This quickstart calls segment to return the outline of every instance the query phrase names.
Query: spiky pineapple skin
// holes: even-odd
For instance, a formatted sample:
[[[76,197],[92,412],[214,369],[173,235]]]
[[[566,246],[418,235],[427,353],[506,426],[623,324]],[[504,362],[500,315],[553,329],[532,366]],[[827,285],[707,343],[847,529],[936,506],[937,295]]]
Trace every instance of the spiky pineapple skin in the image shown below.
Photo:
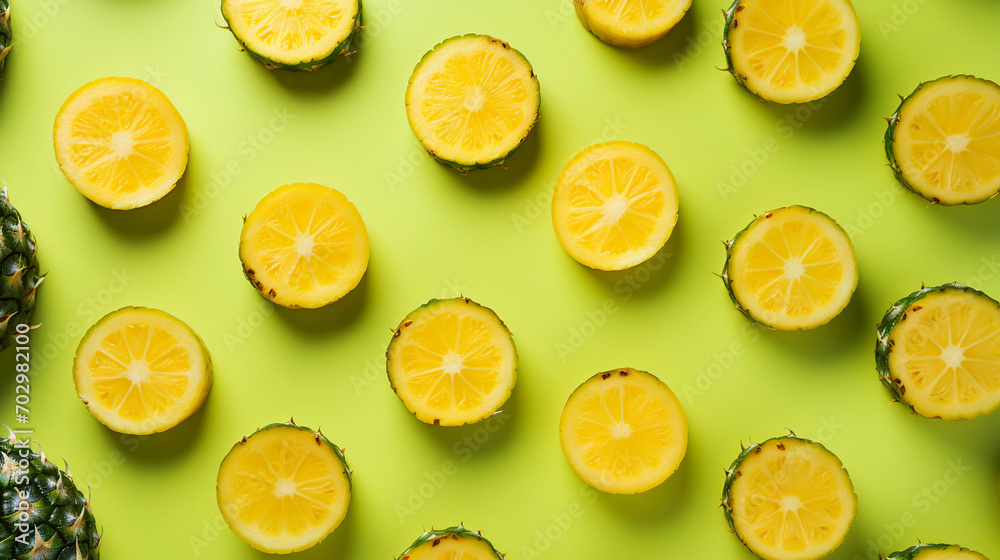
[[[22,446],[11,436],[0,441],[0,558],[16,560],[99,560],[101,537],[87,498],[75,485],[71,476],[46,459],[44,454]],[[30,505],[27,512],[27,521],[20,519],[17,509],[23,496]],[[14,524],[28,523],[28,532]],[[25,467],[20,473],[16,465],[19,461]]]
[[[273,60],[250,49],[240,38],[233,34],[242,49],[246,51],[252,57],[260,62],[269,70],[282,69],[280,70],[314,72],[340,58],[351,54],[350,49],[355,39],[363,28],[362,17],[362,2],[359,0],[357,13],[355,17],[355,24],[350,34],[334,48],[331,54],[323,58],[306,61],[296,64],[288,64]],[[223,1],[221,5],[222,14],[228,25],[230,24],[230,18]]]
[[[19,213],[8,199],[6,188],[0,188],[0,351],[12,345],[17,335],[17,325],[30,326],[30,320],[34,309],[36,289],[43,279],[39,272],[36,242],[27,224],[23,222]]]
[[[468,538],[480,540],[490,547],[498,560],[503,560],[504,555],[498,551],[496,549],[489,540],[482,536],[481,532],[475,532],[467,529],[462,524],[441,530],[425,532],[417,539],[401,554],[397,558],[397,560],[405,560],[413,550],[420,546],[438,539],[449,538]]]
[[[921,554],[925,552],[937,550],[946,550],[950,548],[957,548],[962,552],[968,552],[978,554],[966,548],[954,545],[935,543],[922,543],[901,551],[895,552],[886,556],[886,560],[917,560]]]
[[[10,23],[10,7],[9,0],[0,0],[0,71],[3,70],[5,59],[12,47],[12,31]]]
[[[924,287],[895,302],[887,311],[877,327],[877,338],[875,351],[876,367],[881,381],[888,389],[894,400],[908,407],[912,412],[916,413],[915,409],[905,398],[905,389],[899,380],[893,377],[889,367],[889,358],[892,348],[889,344],[889,336],[898,323],[905,319],[907,310],[916,303],[931,294],[951,290],[967,292],[986,298],[1000,306],[993,298],[980,291],[956,282],[933,287]]]

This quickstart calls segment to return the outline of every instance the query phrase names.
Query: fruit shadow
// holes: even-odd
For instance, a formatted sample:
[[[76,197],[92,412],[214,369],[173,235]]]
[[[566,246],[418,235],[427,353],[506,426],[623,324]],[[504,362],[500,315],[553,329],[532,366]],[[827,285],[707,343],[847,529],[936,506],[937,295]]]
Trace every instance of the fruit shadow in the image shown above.
[[[290,309],[274,303],[275,314],[278,318],[304,336],[317,337],[328,336],[347,329],[356,324],[360,319],[369,302],[369,270],[365,274],[357,286],[343,298],[319,309]]]
[[[351,557],[354,544],[357,540],[357,529],[355,525],[353,512],[355,508],[352,504],[341,524],[328,536],[320,543],[306,550],[296,553],[292,556],[297,560],[328,560]],[[282,556],[251,549],[254,558],[273,560]]]
[[[419,428],[426,438],[433,441],[449,454],[455,454],[462,462],[474,459],[484,460],[491,454],[501,451],[511,439],[520,421],[521,398],[519,389],[515,386],[511,395],[494,416],[472,424],[454,427],[448,426],[444,427],[418,422]],[[502,419],[502,424],[497,423]],[[405,407],[399,407],[406,411]],[[412,416],[408,411],[407,415]]]
[[[853,560],[864,559],[879,560],[878,556],[868,556],[869,541],[876,541],[881,535],[872,534],[864,529],[878,525],[885,520],[868,520],[867,510],[861,502],[851,530],[845,537],[844,542],[832,553],[827,558],[831,560]],[[886,550],[880,552],[887,554],[893,551]]]
[[[996,469],[1000,470],[1000,411],[990,416],[982,417],[971,420],[945,421],[938,419],[929,419],[913,413],[910,409],[898,403],[894,403],[895,412],[899,414],[907,414],[911,416],[910,421],[921,423],[921,430],[941,440],[942,444],[954,450],[954,454],[944,459],[959,459],[963,453],[982,455],[993,460]]]
[[[655,296],[665,284],[669,284],[683,267],[681,260],[683,256],[682,242],[685,235],[683,220],[679,220],[670,237],[661,249],[646,261],[631,268],[619,271],[604,271],[593,269],[580,264],[590,276],[623,301]]]
[[[171,191],[161,199],[146,206],[127,210],[115,210],[106,208],[87,200],[88,205],[109,228],[121,237],[130,238],[148,238],[164,232],[178,221],[188,185],[188,176],[187,171]]]
[[[611,494],[598,491],[597,502],[600,506],[628,519],[636,524],[659,526],[678,516],[684,515],[689,505],[693,485],[692,476],[693,450],[690,440],[687,453],[679,468],[665,481],[653,489],[637,494]]]
[[[134,458],[138,461],[148,464],[158,465],[172,463],[182,460],[191,450],[195,441],[203,430],[206,415],[213,399],[211,392],[200,408],[188,418],[176,426],[164,432],[142,436],[121,434],[101,426],[106,438],[112,441],[126,462]]]
[[[665,66],[669,63],[679,67],[681,62],[693,56],[687,52],[689,48],[697,43],[697,27],[699,7],[698,2],[694,2],[682,19],[661,39],[649,45],[635,49],[603,44],[606,48],[613,49],[616,54],[652,68]],[[709,45],[702,46],[703,50],[713,47],[718,47],[721,54],[721,47],[716,40],[712,40]],[[721,42],[721,34],[722,24],[720,20],[718,27],[720,34],[718,38]],[[593,40],[600,41],[597,37],[588,32]]]
[[[502,167],[498,167],[482,170],[472,170],[466,176],[450,169],[446,170],[458,176],[458,180],[472,191],[478,194],[494,195],[507,192],[524,183],[536,166],[541,152],[541,142],[540,138],[543,133],[545,119],[541,116],[523,143]],[[544,114],[544,101],[539,111],[540,116]]]
[[[1000,199],[995,198],[978,204],[947,207],[934,204],[914,193],[907,191],[906,198],[912,199],[908,204],[920,205],[925,215],[929,215],[936,219],[947,223],[949,228],[961,228],[977,235],[991,237],[995,239],[1000,238]],[[891,171],[886,171],[891,178]]]
[[[363,57],[357,53],[339,59],[315,71],[309,72],[277,69],[269,71],[277,83],[287,90],[306,96],[312,96],[329,95],[346,86],[357,71]],[[258,66],[261,71],[268,71],[258,61],[247,55],[251,62]]]

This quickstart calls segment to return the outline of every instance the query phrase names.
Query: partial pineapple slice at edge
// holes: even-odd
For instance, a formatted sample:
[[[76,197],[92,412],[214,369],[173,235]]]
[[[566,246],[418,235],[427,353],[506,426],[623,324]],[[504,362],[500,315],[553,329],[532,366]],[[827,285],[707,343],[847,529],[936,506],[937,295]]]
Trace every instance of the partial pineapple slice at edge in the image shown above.
[[[444,558],[450,559],[473,560],[503,560],[504,555],[495,549],[492,543],[479,532],[471,531],[460,525],[440,530],[433,530],[425,532],[401,554],[397,558],[401,560],[440,560]]]
[[[928,543],[922,543],[911,547],[902,551],[895,552],[886,556],[886,560],[988,560],[984,555],[975,551],[956,545]]]
[[[692,0],[573,0],[577,15],[584,27],[605,43],[626,48],[639,48],[654,43],[668,33],[684,16],[692,5]]]

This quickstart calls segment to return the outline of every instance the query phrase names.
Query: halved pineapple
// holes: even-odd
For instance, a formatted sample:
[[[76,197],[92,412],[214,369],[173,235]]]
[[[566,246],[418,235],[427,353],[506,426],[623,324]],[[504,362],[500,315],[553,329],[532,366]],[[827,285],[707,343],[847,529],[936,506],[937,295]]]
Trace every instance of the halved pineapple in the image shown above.
[[[466,174],[470,170],[502,166],[525,140],[537,120],[540,100],[539,83],[528,60],[506,42],[489,36],[470,34],[445,40],[425,55],[413,71],[406,93],[406,108],[410,125],[418,139],[433,158]]]
[[[957,283],[937,287],[923,288],[896,302],[887,312],[879,325],[876,349],[876,361],[880,377],[895,399],[905,404],[922,416],[947,420],[970,419],[989,414],[1000,408],[1000,304],[985,294]]]
[[[746,547],[765,560],[813,560],[828,555],[843,543],[855,519],[858,501],[851,480],[841,461],[821,444],[795,437],[780,437],[749,446],[740,454],[727,473],[723,494],[723,510],[732,530]]]
[[[886,560],[988,560],[984,555],[957,545],[939,544],[922,543],[901,551],[892,553],[886,557]]]
[[[890,118],[885,140],[885,148],[892,169],[902,184],[932,202],[944,205],[973,204],[992,198],[1000,191],[1000,85],[988,80],[961,75],[942,78],[919,86],[910,96],[904,99],[894,115]]]
[[[792,206],[771,211],[759,216],[727,245],[727,258],[722,277],[733,301],[743,313],[753,320],[777,330],[802,330],[815,328],[829,322],[847,306],[857,286],[858,272],[854,248],[846,232],[829,216],[813,209],[801,206]]]
[[[337,528],[346,516],[351,498],[351,474],[342,451],[330,442],[322,433],[289,422],[266,426],[237,443],[221,463],[217,480],[217,501],[223,517],[235,535],[254,548],[263,552],[283,554],[305,550],[319,543]]]
[[[503,560],[504,554],[497,551],[489,540],[482,536],[481,532],[473,532],[460,525],[442,530],[425,532],[399,556],[396,560]]]
[[[284,185],[264,197],[244,221],[240,245],[240,255],[245,275],[253,286],[271,301],[289,308],[318,308],[342,298],[359,284],[367,268],[370,251],[366,227],[356,207],[340,192],[328,187],[307,183]]]
[[[576,473],[586,482],[598,490],[619,494],[632,494],[648,490],[660,484],[676,471],[686,454],[688,433],[686,417],[678,399],[668,386],[651,374],[630,368],[622,368],[597,374],[579,386],[567,401],[560,420],[560,438],[565,456]]]
[[[210,391],[213,379],[211,358],[201,338],[182,321],[162,311],[145,308],[125,307],[105,316],[89,329],[79,344],[73,364],[73,375],[77,393],[92,415],[109,428],[120,433],[145,435],[164,431],[177,425],[198,410]]]
[[[651,44],[664,36],[681,20],[692,5],[692,0],[574,0],[577,15],[584,27],[604,42],[612,45],[629,48],[637,48]]]
[[[391,387],[407,408],[421,421],[435,425],[456,426],[479,421],[492,415],[508,399],[516,382],[518,359],[511,333],[495,313],[467,298],[432,300],[409,314],[395,330],[387,351],[387,370]]]
[[[860,53],[860,25],[852,0],[736,0],[726,13],[727,17],[723,45],[731,73],[744,88],[762,99],[784,104],[809,102],[826,96],[842,84],[850,74]]]
[[[360,0],[222,0],[222,13],[236,39],[245,50],[269,69],[281,69],[297,71],[314,71],[349,53],[352,41],[361,28],[362,13]]]
[[[67,99],[56,116],[54,128],[54,145],[57,164],[71,184],[86,197],[97,204],[112,209],[129,209],[147,205],[160,199],[173,189],[186,169],[189,146],[188,133],[181,115],[162,92],[144,81],[128,78],[109,77],[90,82],[77,90]]]
[[[641,144],[617,141],[598,144],[581,151],[566,165],[557,182],[552,198],[552,218],[557,237],[568,253],[581,264],[600,270],[620,270],[640,264],[660,250],[672,233],[678,218],[678,193],[674,178],[666,163],[651,149]]]

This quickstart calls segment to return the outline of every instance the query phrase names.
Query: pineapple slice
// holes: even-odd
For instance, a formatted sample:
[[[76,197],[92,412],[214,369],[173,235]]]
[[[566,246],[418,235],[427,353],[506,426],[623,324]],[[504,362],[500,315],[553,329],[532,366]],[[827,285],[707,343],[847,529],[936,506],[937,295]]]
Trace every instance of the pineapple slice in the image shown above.
[[[516,382],[518,358],[511,333],[495,313],[466,297],[431,301],[407,315],[396,330],[387,350],[387,371],[391,387],[410,412],[423,422],[437,425],[456,426],[479,421],[493,415],[509,397]]]
[[[145,435],[162,432],[177,425],[198,410],[210,391],[213,379],[211,358],[201,338],[182,321],[162,311],[145,308],[125,307],[105,316],[89,329],[79,344],[73,366],[73,375],[77,393],[92,415],[109,428],[120,433]]]
[[[681,20],[692,5],[692,0],[573,0],[578,17],[585,28],[606,43],[624,48],[638,48],[651,44],[664,36]]]
[[[585,266],[606,271],[622,270],[643,263],[661,249],[672,233],[678,218],[678,193],[674,177],[665,162],[652,149],[640,144],[616,141],[598,144],[581,151],[565,167],[558,180],[552,198],[552,218],[556,234],[561,244],[572,257]]]
[[[922,416],[947,420],[970,419],[989,414],[1000,408],[1000,304],[985,294],[957,283],[937,287],[923,288],[896,302],[887,312],[879,325],[876,349],[876,360],[880,377],[895,399],[903,403]]]
[[[244,50],[271,70],[314,71],[350,53],[352,41],[361,28],[362,13],[360,0],[222,0],[221,9],[231,31]]]
[[[629,368],[622,368],[597,374],[579,386],[568,399],[561,416],[560,437],[564,453],[573,470],[588,484],[601,491],[618,494],[633,494],[648,490],[662,483],[676,471],[686,454],[688,431],[686,417],[678,399],[668,386],[651,374]]]
[[[161,91],[141,80],[111,77],[97,80],[82,86],[67,99],[57,114],[54,127],[54,148],[59,167],[72,185],[94,203],[113,209],[130,209],[147,205],[160,199],[172,190],[186,169],[189,146],[188,132],[181,115]]]
[[[857,499],[849,475],[838,458],[819,443],[794,437],[779,437],[745,448],[727,472],[723,495],[723,509],[731,529],[748,549],[765,560],[813,560],[826,556],[842,544],[854,521],[857,509]]]
[[[413,71],[406,93],[406,109],[410,125],[421,144],[436,160],[465,174],[471,170],[502,166],[525,140],[536,122],[540,100],[539,83],[530,64],[524,56],[505,42],[489,36],[469,34],[445,40],[425,55]]]
[[[985,556],[977,552],[955,545],[922,543],[904,550],[887,555],[886,560],[988,560]]]
[[[473,532],[460,525],[442,530],[425,532],[406,550],[398,556],[396,560],[503,560],[504,554],[498,552],[488,540],[482,536],[481,532]]]
[[[305,550],[319,543],[337,528],[346,516],[351,498],[351,473],[342,452],[321,433],[290,423],[272,424],[239,441],[222,461],[217,478],[217,501],[224,519],[236,536],[254,548],[263,552],[283,554]]]
[[[890,118],[885,140],[886,154],[897,179],[906,187],[936,204],[951,205],[980,203],[1000,193],[1000,85],[988,80],[961,75],[943,78],[923,84],[901,103],[895,114]]]
[[[280,187],[262,199],[245,219],[240,242],[240,255],[245,275],[253,286],[270,301],[289,308],[319,308],[342,298],[359,284],[367,268],[370,251],[366,227],[356,207],[340,192],[318,184],[298,183]]]
[[[829,322],[847,306],[857,286],[858,272],[854,248],[846,232],[829,216],[808,207],[792,206],[771,211],[761,215],[727,244],[727,257],[722,279],[739,310],[753,320],[776,330],[802,330],[815,328]]]
[[[860,53],[860,25],[852,0],[736,0],[727,12],[723,44],[730,72],[743,87],[762,99],[784,104],[809,102],[826,96],[842,84],[850,74]]]

